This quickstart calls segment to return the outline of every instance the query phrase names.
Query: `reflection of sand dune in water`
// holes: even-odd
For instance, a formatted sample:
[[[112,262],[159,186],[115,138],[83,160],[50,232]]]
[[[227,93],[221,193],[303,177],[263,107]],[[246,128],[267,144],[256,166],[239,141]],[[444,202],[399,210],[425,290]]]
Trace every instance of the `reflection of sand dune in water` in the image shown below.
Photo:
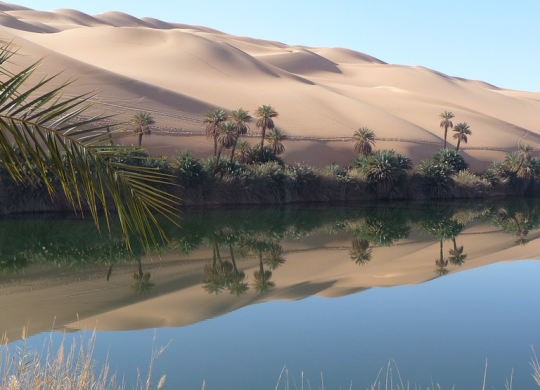
[[[151,272],[151,282],[155,285],[148,295],[137,295],[131,288],[136,264],[114,266],[109,282],[106,281],[107,268],[78,271],[62,269],[44,269],[40,266],[28,269],[24,275],[4,276],[0,279],[0,329],[7,332],[11,339],[19,339],[21,328],[29,321],[31,334],[53,329],[65,329],[96,328],[102,330],[124,330],[157,327],[178,327],[221,315],[251,304],[271,300],[297,300],[313,295],[332,297],[347,295],[374,287],[387,287],[423,283],[436,277],[435,262],[439,256],[439,242],[414,232],[410,236],[389,247],[373,247],[371,262],[361,267],[350,260],[351,237],[343,233],[336,235],[314,235],[301,240],[281,240],[286,263],[274,271],[272,279],[276,284],[276,289],[264,295],[257,294],[251,285],[254,271],[258,269],[257,259],[238,260],[238,267],[246,273],[251,287],[247,294],[238,298],[232,296],[225,290],[221,295],[210,295],[202,287],[203,265],[212,261],[212,252],[208,249],[197,249],[187,259],[171,252],[159,260],[144,263],[144,270]],[[529,233],[529,245],[517,246],[515,237],[484,224],[478,223],[471,225],[456,238],[457,246],[463,246],[467,259],[462,267],[447,265],[450,274],[498,262],[525,259],[540,259],[539,232]],[[452,240],[444,241],[444,255],[453,247]],[[222,250],[223,261],[229,259],[228,250]]]
[[[463,145],[465,155],[478,169],[503,155],[503,151],[515,148],[518,138],[527,133],[527,142],[540,149],[540,94],[505,90],[483,82],[466,80],[424,68],[389,64],[365,54],[341,48],[312,48],[225,34],[209,28],[166,22],[150,18],[138,18],[119,12],[108,12],[91,16],[78,11],[62,9],[49,12],[35,11],[24,7],[0,3],[0,28],[3,38],[21,45],[21,65],[40,58],[46,59],[38,71],[40,77],[66,69],[66,78],[73,74],[77,81],[68,89],[71,94],[97,89],[102,90],[93,112],[107,111],[119,114],[118,121],[128,119],[137,110],[147,110],[153,114],[158,125],[151,142],[168,147],[168,153],[183,148],[194,148],[198,157],[211,154],[212,146],[206,142],[205,148],[193,143],[196,139],[180,136],[161,139],[159,130],[202,134],[201,118],[207,109],[213,107],[254,109],[263,104],[271,104],[281,113],[276,123],[296,138],[286,142],[285,160],[303,161],[317,165],[326,165],[334,161],[344,166],[353,156],[352,145],[344,148],[340,144],[326,143],[315,159],[312,154],[315,143],[306,138],[333,140],[351,137],[354,130],[364,126],[372,128],[380,138],[388,140],[376,146],[390,148],[414,158],[416,162],[431,156],[442,144],[438,115],[445,110],[454,111],[456,122],[467,121],[473,132],[468,145]]]

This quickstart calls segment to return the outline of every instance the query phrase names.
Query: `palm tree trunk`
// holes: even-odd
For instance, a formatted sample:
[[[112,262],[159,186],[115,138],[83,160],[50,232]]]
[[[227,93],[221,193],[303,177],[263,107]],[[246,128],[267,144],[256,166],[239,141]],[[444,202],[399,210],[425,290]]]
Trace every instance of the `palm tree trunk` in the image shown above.
[[[142,141],[143,135],[142,131],[141,131],[138,136],[138,146],[141,147],[142,145]]]
[[[262,250],[259,249],[259,270],[262,278],[264,278],[264,272],[263,261]]]
[[[515,171],[516,175],[519,172],[525,160],[526,159],[522,157],[520,161],[520,163],[516,170]]]
[[[444,140],[444,144],[443,149],[446,149],[447,141],[447,132],[448,128],[446,125],[445,127]]]
[[[262,127],[262,135],[261,142],[260,153],[259,157],[261,163],[263,159],[264,142],[265,138],[266,127]]]
[[[237,142],[239,137],[239,134],[238,134],[235,139],[231,152],[230,160],[230,164],[232,164],[233,160],[236,147]]]
[[[231,260],[233,267],[235,273],[238,273],[238,271],[235,258],[233,249],[232,244],[229,244],[230,253],[231,257]]]
[[[110,146],[113,146],[114,145],[110,130],[110,128],[108,125],[107,130],[109,141]]]
[[[222,147],[220,147],[216,157],[215,160],[214,173],[215,175],[218,169],[219,160],[221,155],[222,149]]]
[[[440,240],[440,256],[441,264],[444,260],[443,249],[443,242],[444,241]]]
[[[459,151],[460,144],[461,140],[461,138],[459,138],[458,141],[456,149],[456,151]]]

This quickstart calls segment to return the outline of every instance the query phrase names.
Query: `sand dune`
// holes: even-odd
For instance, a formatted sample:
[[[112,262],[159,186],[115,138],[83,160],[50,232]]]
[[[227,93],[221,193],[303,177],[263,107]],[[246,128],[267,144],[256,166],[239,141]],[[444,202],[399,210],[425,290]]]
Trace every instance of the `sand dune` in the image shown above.
[[[252,112],[261,104],[272,104],[280,114],[276,123],[294,138],[286,142],[285,161],[305,161],[321,166],[334,162],[345,165],[353,156],[352,141],[347,149],[345,142],[358,127],[367,126],[374,130],[379,139],[377,147],[392,148],[413,158],[414,162],[430,157],[442,144],[443,131],[439,127],[438,115],[446,109],[455,113],[455,122],[468,122],[473,134],[462,150],[474,169],[481,169],[514,148],[519,138],[527,133],[527,142],[540,149],[540,93],[505,90],[481,81],[462,79],[424,68],[390,64],[365,54],[342,48],[306,47],[225,34],[207,27],[193,26],[150,18],[139,18],[113,11],[91,16],[74,10],[37,11],[0,1],[0,29],[3,37],[21,46],[21,65],[41,58],[45,59],[39,75],[65,70],[66,77],[73,75],[78,81],[71,87],[70,94],[96,89],[101,91],[92,110],[116,114],[119,121],[126,120],[138,110],[149,110],[157,121],[151,144],[160,146],[170,154],[181,148],[192,148],[200,158],[211,154],[212,146],[209,142],[205,150],[196,134],[203,136],[202,115],[210,108],[219,107],[229,110],[241,107]],[[258,136],[253,125],[251,137]],[[310,154],[318,150],[316,159]]]

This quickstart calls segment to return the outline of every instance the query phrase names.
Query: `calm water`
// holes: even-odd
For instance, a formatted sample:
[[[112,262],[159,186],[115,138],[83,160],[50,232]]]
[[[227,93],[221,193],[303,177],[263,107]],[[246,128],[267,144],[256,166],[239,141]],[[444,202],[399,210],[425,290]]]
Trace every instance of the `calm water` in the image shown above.
[[[321,372],[327,389],[368,389],[379,375],[383,385],[389,360],[396,378],[396,364],[403,379],[424,388],[438,382],[443,389],[481,389],[487,359],[487,388],[504,389],[505,380],[513,374],[514,389],[535,389],[530,363],[533,346],[540,350],[539,313],[536,297],[540,296],[540,227],[540,202],[530,200],[500,203],[440,204],[392,204],[369,206],[259,208],[185,212],[182,229],[166,226],[171,245],[163,245],[160,256],[144,257],[138,247],[129,255],[118,236],[103,240],[88,221],[56,216],[38,219],[10,218],[0,219],[0,332],[6,332],[15,347],[23,326],[30,322],[30,346],[39,350],[54,328],[53,342],[89,337],[82,329],[97,329],[96,359],[104,361],[108,354],[111,366],[128,379],[136,377],[136,367],[147,368],[153,341],[157,346],[170,344],[157,362],[157,373],[165,372],[170,389],[200,389],[204,380],[208,389],[274,389],[284,365],[287,369],[290,388],[300,387],[303,372],[305,388],[321,388]],[[284,372],[280,387],[286,389]]]

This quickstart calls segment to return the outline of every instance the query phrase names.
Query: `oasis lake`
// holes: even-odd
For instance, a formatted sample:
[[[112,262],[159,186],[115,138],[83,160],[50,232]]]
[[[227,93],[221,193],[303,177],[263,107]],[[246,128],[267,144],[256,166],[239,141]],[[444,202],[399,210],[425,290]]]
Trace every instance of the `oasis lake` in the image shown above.
[[[180,228],[163,221],[170,244],[163,243],[155,254],[148,258],[137,245],[128,253],[119,234],[99,234],[91,220],[62,215],[5,216],[0,219],[0,333],[6,333],[11,354],[21,343],[22,328],[28,325],[27,347],[40,351],[48,339],[56,346],[63,340],[80,342],[96,332],[95,360],[108,362],[130,386],[139,366],[144,374],[150,359],[152,346],[169,345],[156,363],[156,380],[163,371],[170,389],[208,389],[274,389],[283,370],[278,388],[308,388],[343,389],[367,389],[376,381],[385,382],[388,364],[395,383],[399,373],[405,383],[425,389],[438,384],[444,389],[482,389],[487,359],[486,388],[504,389],[506,380],[512,379],[514,389],[538,389],[532,377],[533,347],[540,350],[539,313],[537,300],[540,295],[540,200],[521,200],[454,203],[389,203],[366,205],[347,204],[335,206],[309,205],[184,211]]]

